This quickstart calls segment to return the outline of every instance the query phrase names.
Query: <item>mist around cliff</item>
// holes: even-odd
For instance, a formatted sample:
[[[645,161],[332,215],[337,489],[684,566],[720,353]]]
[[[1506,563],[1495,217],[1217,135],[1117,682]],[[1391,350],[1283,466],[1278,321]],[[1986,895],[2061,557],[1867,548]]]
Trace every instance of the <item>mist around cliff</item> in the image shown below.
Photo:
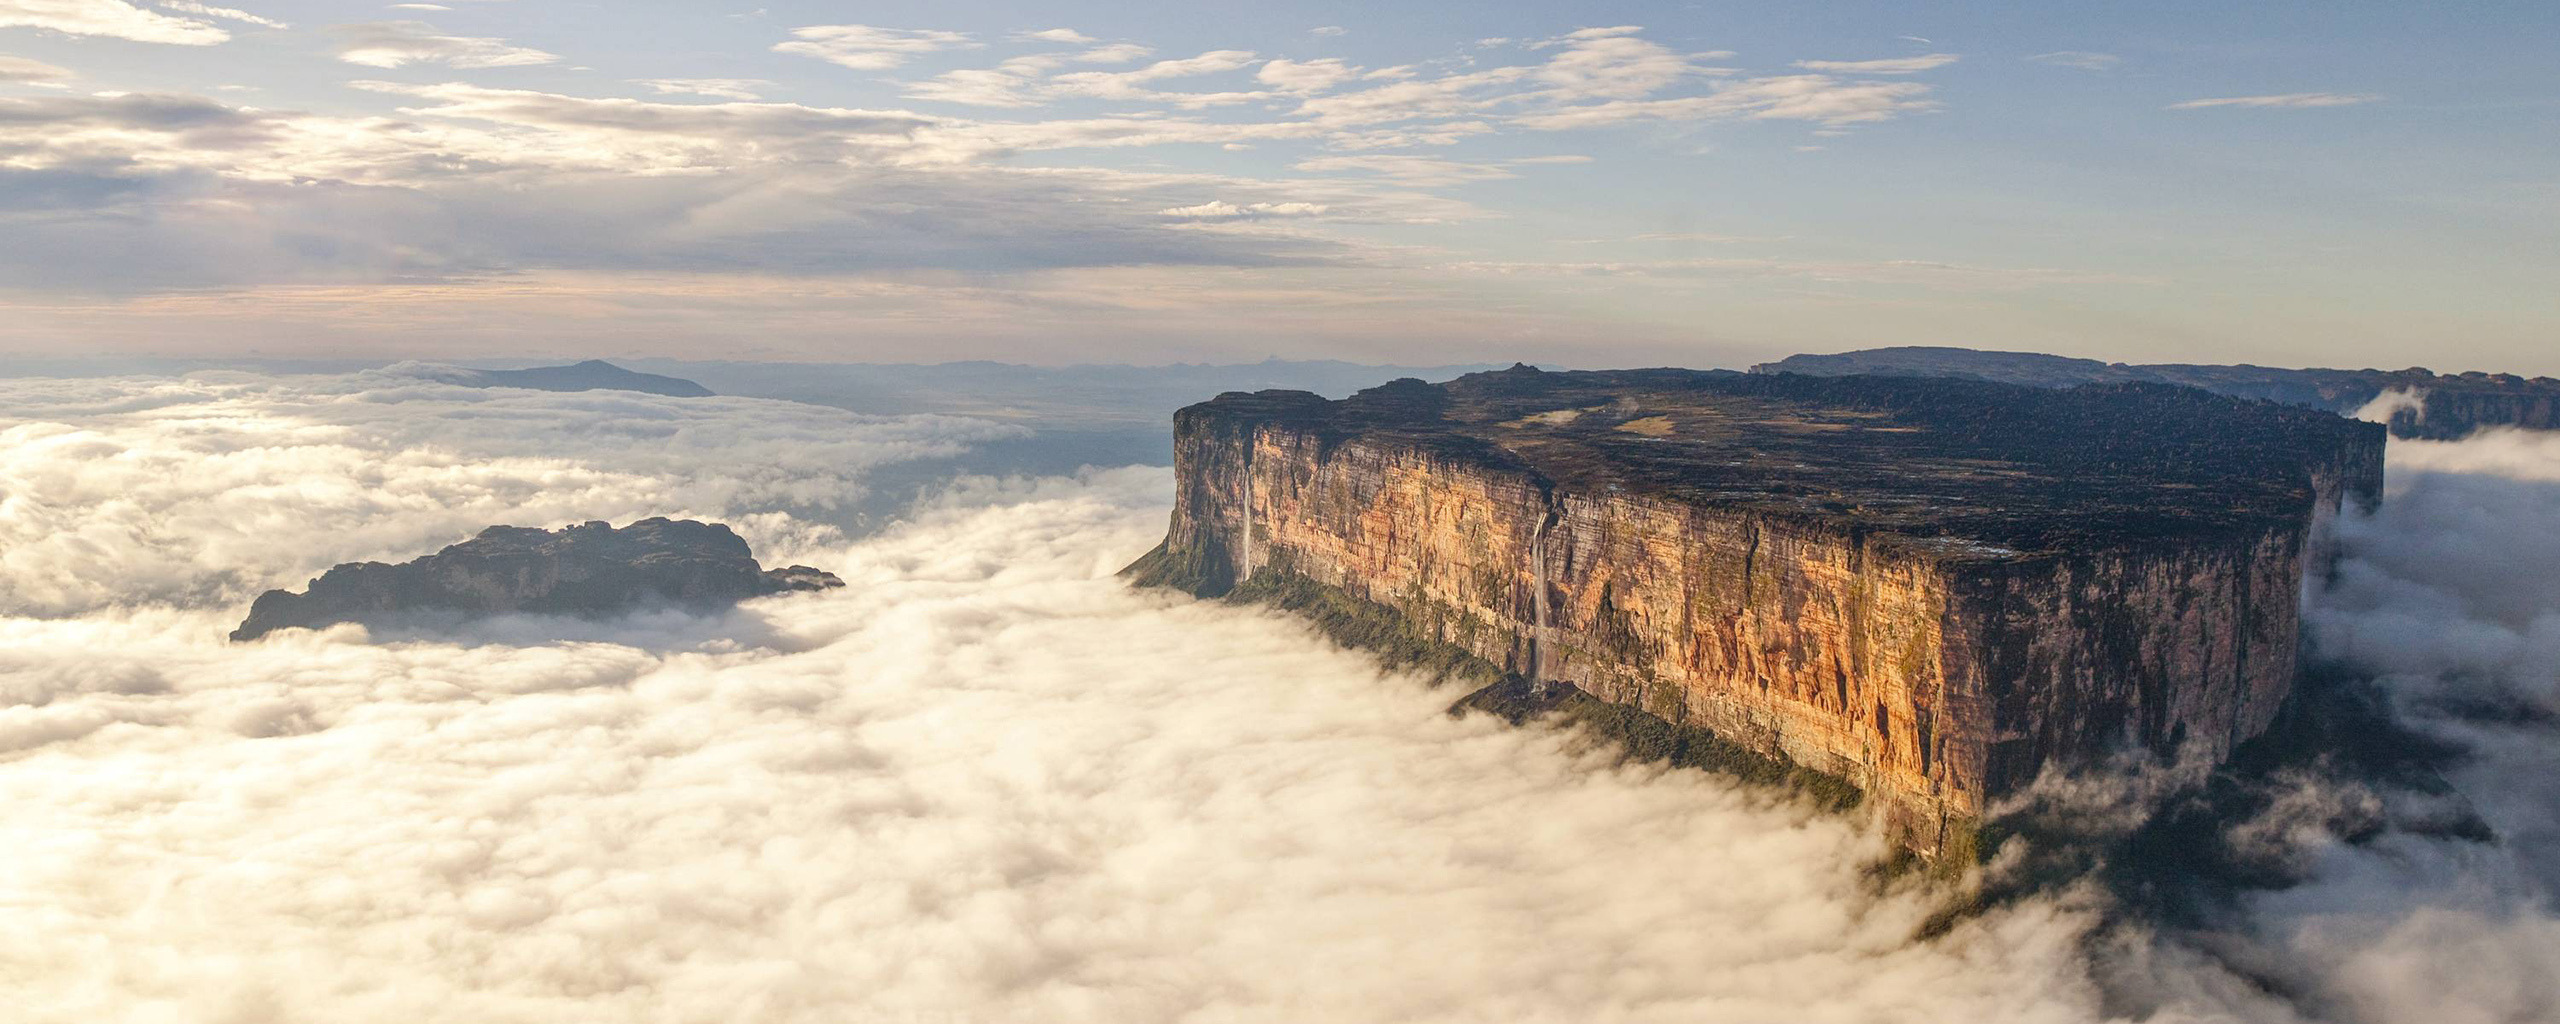
[[[2130,1010],[2211,1006],[2244,1020],[2524,1022],[2560,1017],[2560,679],[2560,434],[2498,429],[2458,442],[2393,440],[2389,452],[2386,498],[2377,510],[2341,521],[2345,557],[2308,606],[2311,712],[2297,712],[2248,763],[2216,773],[2159,773],[2151,781],[2183,789],[2135,838],[2164,864],[2205,864],[2205,872],[2169,878],[2158,863],[2107,878],[2126,917],[2092,932],[2092,966],[2114,1005]]]
[[[2321,650],[2379,682],[2405,720],[2465,752],[2446,777],[2506,841],[2493,844],[2393,830],[2352,844],[2275,813],[2248,821],[2302,860],[2302,884],[2249,896],[2231,922],[2189,931],[2116,923],[2103,892],[2083,884],[2001,906],[1916,941],[1945,894],[1869,871],[1886,848],[1863,824],[1701,774],[1616,766],[1569,735],[1442,713],[1450,698],[1262,611],[1130,591],[1109,574],[1161,537],[1171,486],[1163,469],[1096,469],[1065,478],[951,478],[884,521],[873,483],[900,468],[1019,434],[958,417],[873,417],[773,401],[472,390],[410,380],[209,374],[182,380],[0,381],[0,850],[0,971],[27,1021],[1654,1020],[2548,1020],[2560,981],[2550,848],[2560,633],[2560,444],[2516,434],[2457,444],[2394,443],[2391,504],[2350,529],[2350,558],[2316,618]],[[753,602],[714,618],[655,613],[595,624],[509,616],[446,633],[287,632],[250,645],[223,641],[253,595],[351,559],[406,560],[496,522],[545,526],[661,514],[729,521],[765,560],[829,567],[846,589]],[[2306,784],[2301,806],[2343,797]]]

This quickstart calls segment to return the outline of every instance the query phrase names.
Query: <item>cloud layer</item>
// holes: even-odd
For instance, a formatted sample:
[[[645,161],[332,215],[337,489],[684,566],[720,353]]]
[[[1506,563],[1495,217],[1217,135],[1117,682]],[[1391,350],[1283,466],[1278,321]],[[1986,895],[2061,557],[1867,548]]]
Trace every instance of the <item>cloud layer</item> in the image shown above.
[[[849,1019],[2094,1021],[2533,1020],[2553,1006],[2555,931],[2532,841],[2548,814],[2549,725],[2444,709],[2551,700],[2555,595],[2541,525],[2560,504],[2526,500],[2560,481],[2560,449],[2541,437],[2394,448],[2393,503],[2349,537],[2352,556],[2320,621],[2322,648],[2389,679],[2413,710],[2484,751],[2459,782],[2513,838],[2502,848],[2396,836],[2379,848],[2322,845],[2314,883],[2258,901],[2249,931],[2202,939],[2107,926],[2092,893],[2028,900],[1915,941],[1936,894],[1872,882],[1873,833],[1706,775],[1614,766],[1571,736],[1442,715],[1448,698],[1266,613],[1130,591],[1108,575],[1160,534],[1170,481],[1160,469],[1093,471],[1069,480],[955,480],[893,528],[858,539],[830,517],[878,466],[1008,435],[956,418],[877,419],[775,402],[451,389],[423,368],[356,377],[7,382],[0,581],[0,830],[12,851],[0,951],[23,1020],[830,1021]],[[542,524],[665,512],[737,522],[763,558],[829,567],[848,588],[757,602],[714,620],[658,615],[588,625],[503,618],[454,633],[291,632],[248,646],[222,642],[248,594],[339,558],[411,556],[496,521]]]

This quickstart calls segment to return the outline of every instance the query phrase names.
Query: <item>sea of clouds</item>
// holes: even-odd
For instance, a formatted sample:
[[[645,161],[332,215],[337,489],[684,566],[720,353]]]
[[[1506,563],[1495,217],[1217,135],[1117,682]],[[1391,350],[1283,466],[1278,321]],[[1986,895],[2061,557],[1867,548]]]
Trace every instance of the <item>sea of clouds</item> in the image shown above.
[[[2390,502],[2351,526],[2350,557],[2315,623],[2321,647],[2387,681],[2413,722],[2475,750],[2454,781],[2509,840],[2495,845],[2392,834],[2362,846],[2295,837],[2317,864],[2309,884],[2253,898],[2246,927],[2198,937],[2128,923],[2086,885],[1995,908],[1927,941],[1913,938],[1947,895],[1916,880],[1878,883],[1874,831],[1708,775],[1617,765],[1567,734],[1442,713],[1451,698],[1263,611],[1131,591],[1110,574],[1160,538],[1172,486],[1164,469],[1095,469],[1067,479],[953,479],[892,524],[850,517],[873,470],[1018,436],[1016,429],[952,417],[880,418],[774,401],[464,389],[400,376],[0,380],[0,980],[14,1018],[34,1022],[1644,1021],[2547,1020],[2560,1015],[2553,780],[2560,779],[2560,444],[2534,434],[2394,445]],[[286,632],[251,645],[224,642],[253,595],[351,559],[407,560],[496,523],[548,526],[663,514],[735,523],[765,561],[831,569],[847,588],[757,601],[716,617],[644,614],[602,624],[499,618],[453,633]]]

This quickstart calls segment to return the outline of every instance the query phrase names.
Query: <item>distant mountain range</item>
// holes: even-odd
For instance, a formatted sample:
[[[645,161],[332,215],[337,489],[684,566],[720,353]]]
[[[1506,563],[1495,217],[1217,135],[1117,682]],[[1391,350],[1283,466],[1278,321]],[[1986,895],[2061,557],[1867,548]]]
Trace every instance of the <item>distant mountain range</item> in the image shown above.
[[[2249,365],[2127,364],[2028,352],[1985,351],[1953,347],[1904,346],[1821,355],[1801,354],[1751,367],[1754,373],[1795,373],[1819,376],[1865,374],[1970,378],[2045,387],[2133,381],[2181,384],[2235,397],[2263,399],[2385,421],[2396,437],[2454,439],[2485,427],[2560,428],[2560,379],[2474,372],[2440,375],[2425,369],[2284,369]]]
[[[587,360],[572,364],[511,369],[482,369],[416,362],[399,363],[383,369],[383,373],[417,377],[442,383],[472,387],[507,387],[559,392],[621,390],[677,397],[710,397],[716,393],[693,380],[632,371],[603,360]]]
[[[1247,364],[1090,365],[1040,366],[980,361],[921,364],[863,363],[791,363],[633,359],[629,365],[700,381],[724,394],[790,400],[876,414],[945,413],[1057,427],[1138,426],[1160,434],[1169,431],[1172,410],[1230,391],[1305,390],[1338,398],[1401,376],[1441,381],[1507,364],[1377,365],[1328,360],[1271,360]]]

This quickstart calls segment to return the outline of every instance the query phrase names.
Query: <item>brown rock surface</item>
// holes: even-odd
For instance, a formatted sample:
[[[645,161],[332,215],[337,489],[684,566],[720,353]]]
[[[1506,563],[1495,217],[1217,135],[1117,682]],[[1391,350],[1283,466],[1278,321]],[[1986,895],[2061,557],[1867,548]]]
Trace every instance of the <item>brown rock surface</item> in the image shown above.
[[[1295,392],[1230,393],[1177,414],[1178,503],[1166,544],[1132,569],[1143,580],[1219,595],[1243,582],[1309,584],[1389,611],[1406,636],[1452,647],[1537,684],[1562,684],[1847,781],[1881,803],[1906,843],[1931,855],[1963,845],[1990,802],[2052,765],[2085,763],[2117,750],[2218,757],[2267,726],[2294,679],[2300,592],[2318,520],[2347,493],[2379,490],[2381,427],[2155,384],[2048,390],[1966,381],[1653,371],[1548,374],[1521,367],[1436,385],[1404,380],[1337,402]]]

